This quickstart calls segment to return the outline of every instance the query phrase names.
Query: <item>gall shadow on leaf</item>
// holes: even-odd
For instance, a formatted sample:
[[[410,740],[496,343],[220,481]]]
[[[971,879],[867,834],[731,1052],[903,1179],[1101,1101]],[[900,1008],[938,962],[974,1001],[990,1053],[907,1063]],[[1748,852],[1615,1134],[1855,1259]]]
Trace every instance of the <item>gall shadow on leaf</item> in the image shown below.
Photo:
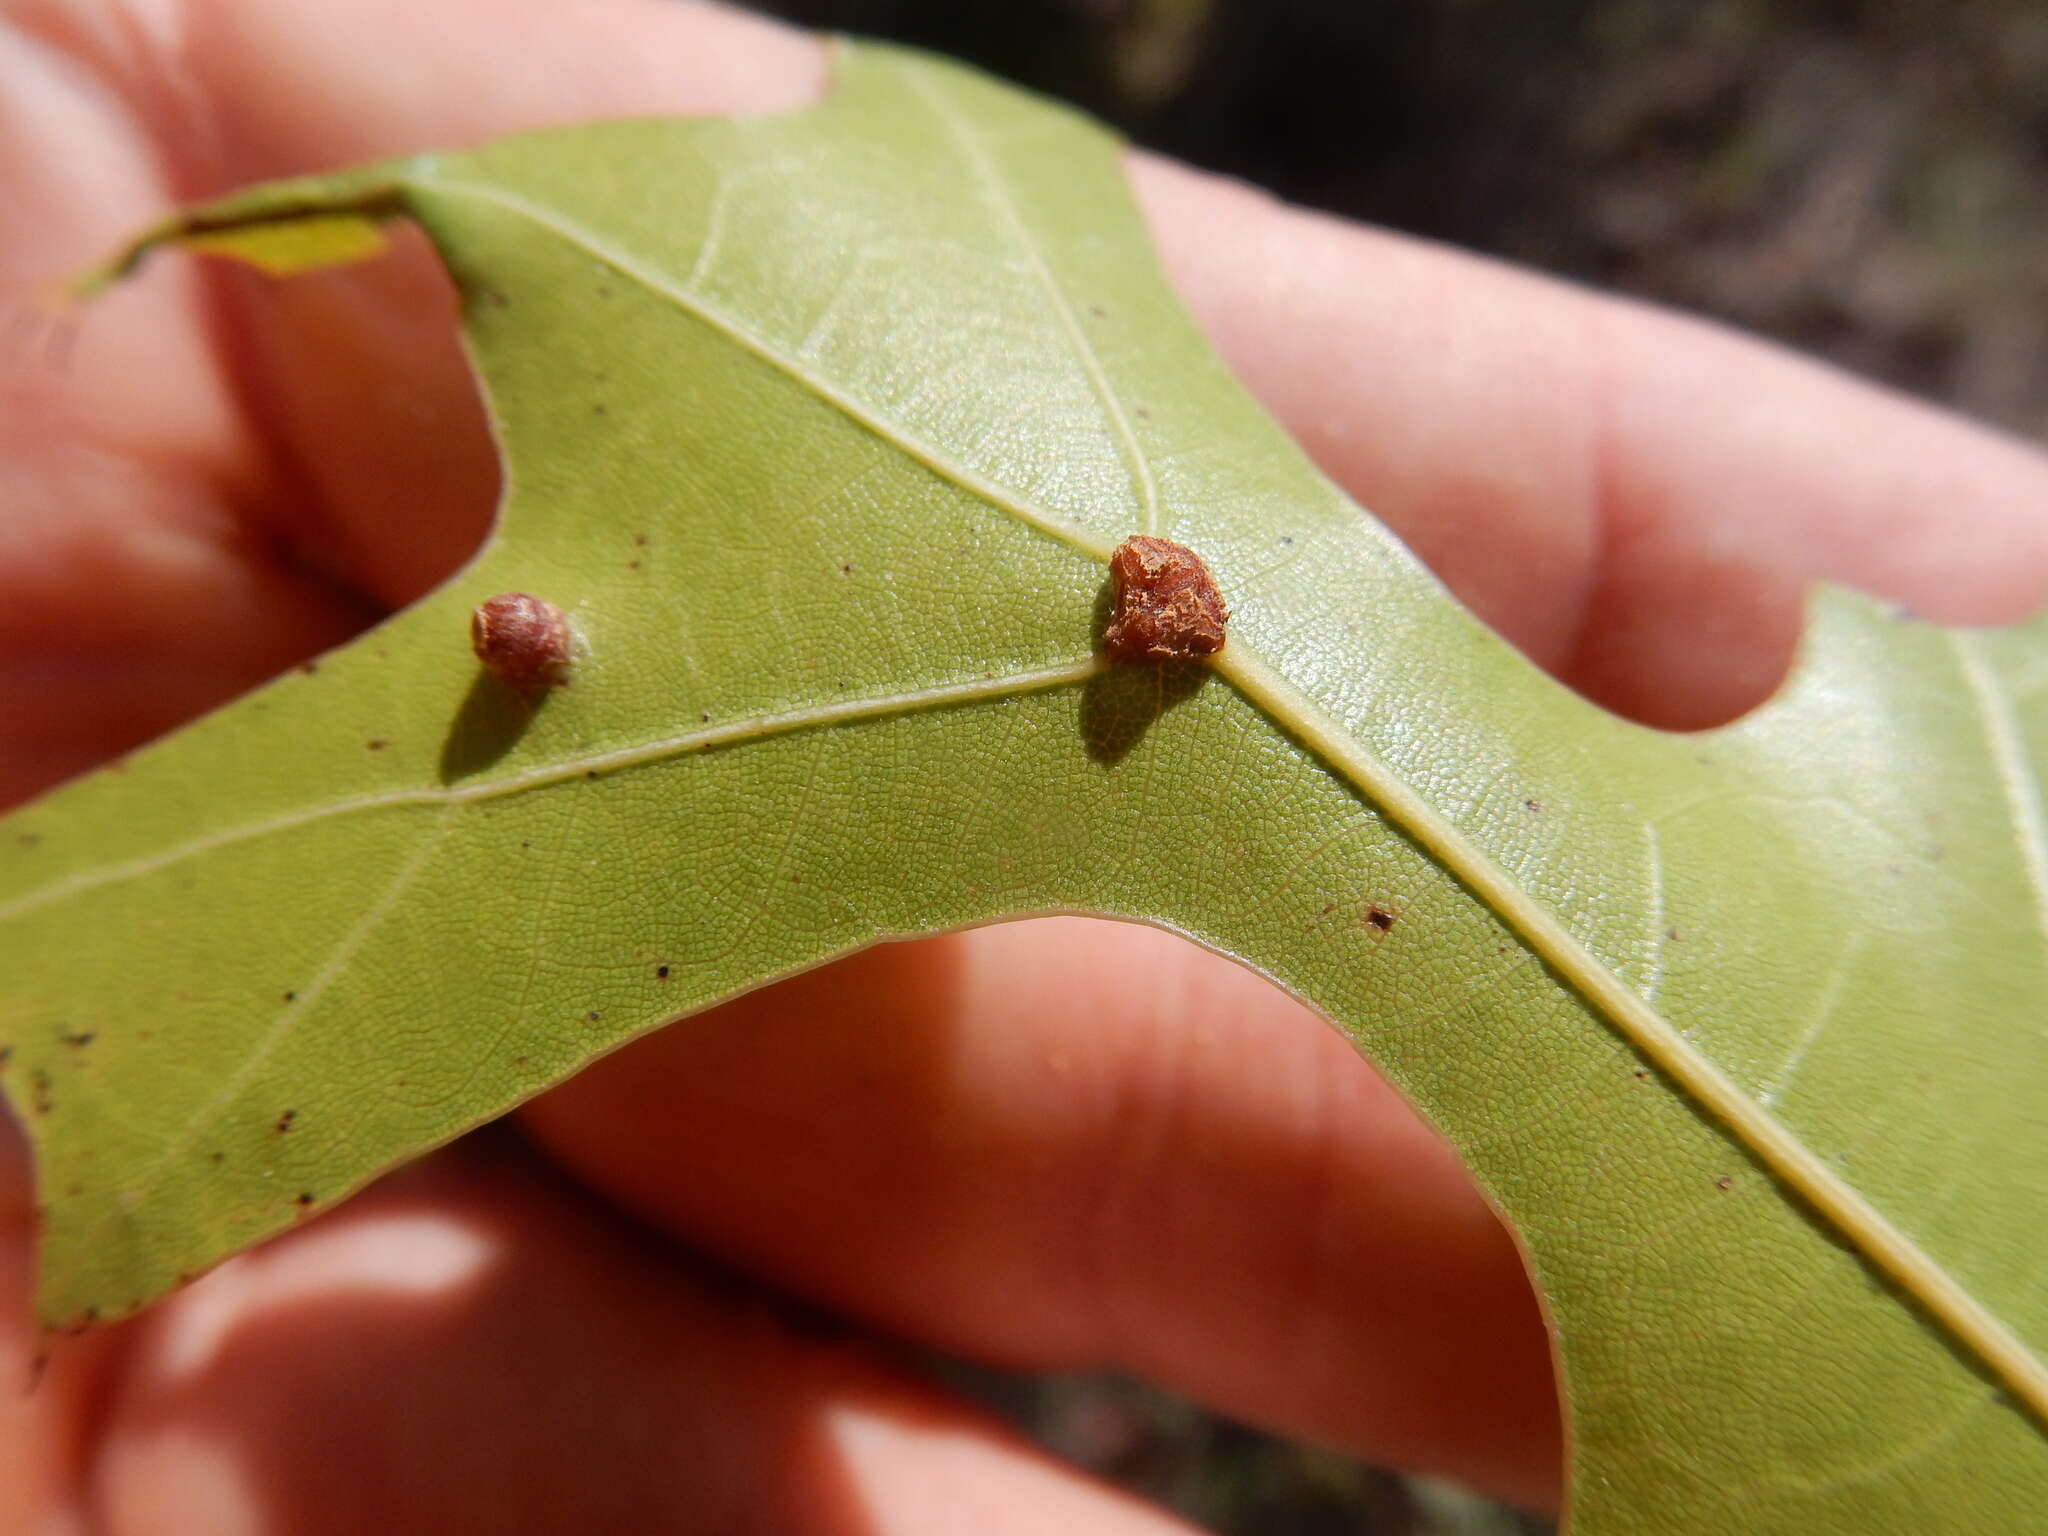
[[[478,670],[445,738],[438,768],[444,786],[493,767],[520,739],[547,698],[531,701],[486,671]]]
[[[1162,664],[1117,664],[1091,678],[1082,692],[1081,719],[1084,746],[1090,760],[1105,766],[1117,766],[1141,741],[1153,724],[1172,708],[1195,696],[1208,679],[1211,671],[1205,662]],[[1093,633],[1100,638],[1107,627],[1114,605],[1113,585],[1106,579],[1097,593],[1093,611]]]
[[[1204,661],[1161,665],[1116,665],[1090,679],[1084,689],[1080,713],[1085,747],[1092,762],[1115,767],[1140,743],[1151,726],[1169,710],[1195,696],[1210,678],[1210,669]]]

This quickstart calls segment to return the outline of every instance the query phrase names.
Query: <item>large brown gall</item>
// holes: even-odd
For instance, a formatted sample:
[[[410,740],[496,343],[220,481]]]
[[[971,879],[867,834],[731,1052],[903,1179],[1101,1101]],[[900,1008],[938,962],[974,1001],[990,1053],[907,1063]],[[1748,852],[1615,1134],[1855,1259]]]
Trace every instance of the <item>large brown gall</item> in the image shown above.
[[[1224,647],[1228,610],[1201,557],[1182,545],[1159,537],[1139,535],[1126,539],[1110,556],[1114,607],[1103,637],[1106,652],[1116,662],[1161,664],[1196,660],[1214,655]]]

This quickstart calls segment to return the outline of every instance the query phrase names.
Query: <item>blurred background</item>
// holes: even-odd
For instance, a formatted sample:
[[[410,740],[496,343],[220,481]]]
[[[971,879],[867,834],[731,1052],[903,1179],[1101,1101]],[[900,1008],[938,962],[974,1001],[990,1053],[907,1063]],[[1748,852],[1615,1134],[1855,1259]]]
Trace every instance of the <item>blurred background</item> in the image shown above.
[[[2048,435],[2048,8],[2039,0],[750,0],[755,8],[819,27],[890,37],[952,54],[1090,109],[1142,143],[1312,204],[1717,316],[2039,439]],[[1548,1528],[1437,1485],[1415,1483],[1263,1437],[1127,1382],[1101,1378],[1016,1379],[945,1364],[942,1368],[1062,1453],[1219,1531],[1264,1536],[1524,1536]]]

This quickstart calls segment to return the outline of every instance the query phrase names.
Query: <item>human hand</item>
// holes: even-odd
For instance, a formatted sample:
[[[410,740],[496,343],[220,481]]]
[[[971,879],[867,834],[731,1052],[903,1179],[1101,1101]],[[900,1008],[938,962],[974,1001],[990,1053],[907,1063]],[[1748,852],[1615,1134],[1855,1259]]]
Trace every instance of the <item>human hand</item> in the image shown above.
[[[523,1130],[474,1138],[192,1286],[139,1320],[63,1346],[37,1394],[0,1394],[0,1532],[74,1520],[106,1531],[651,1529],[1148,1531],[1180,1527],[1046,1460],[868,1344],[831,1336],[761,1300],[756,1281],[873,1331],[1008,1365],[1123,1367],[1251,1420],[1540,1504],[1556,1499],[1560,1445],[1542,1323],[1511,1243],[1447,1150],[1326,1027],[1257,978],[1150,930],[1055,919],[876,949],[650,1037],[528,1108]],[[2044,465],[2018,445],[1718,331],[1413,242],[1282,209],[1255,194],[1140,158],[1133,178],[1174,280],[1231,363],[1323,464],[1531,657],[1612,707],[1667,726],[1722,720],[1763,696],[1786,663],[1806,582],[1841,580],[1946,621],[2001,622],[2033,607],[2048,576]],[[496,478],[445,284],[416,240],[388,263],[278,283],[168,260],[94,310],[61,372],[20,348],[0,357],[0,639],[0,795],[12,799],[106,758],[328,645],[434,585],[477,541]],[[826,87],[811,41],[728,13],[635,0],[127,4],[13,0],[0,23],[0,305],[91,261],[166,204],[267,177],[589,116],[794,108]],[[29,1197],[18,1141],[0,1155],[0,1372],[26,1376]]]

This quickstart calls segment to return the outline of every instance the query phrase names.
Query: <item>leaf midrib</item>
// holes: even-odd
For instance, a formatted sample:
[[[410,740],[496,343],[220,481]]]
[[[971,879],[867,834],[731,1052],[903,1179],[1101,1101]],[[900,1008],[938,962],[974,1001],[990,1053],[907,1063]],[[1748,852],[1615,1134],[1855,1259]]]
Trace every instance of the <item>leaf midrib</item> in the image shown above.
[[[65,877],[0,904],[0,924],[102,886],[141,877],[209,852],[347,815],[390,808],[462,806],[719,749],[744,745],[799,731],[859,723],[966,704],[996,701],[1088,681],[1107,667],[1099,656],[1052,667],[810,706],[774,714],[752,716],[624,748],[566,759],[499,778],[452,785],[422,787],[348,799],[210,834],[134,860]]]

